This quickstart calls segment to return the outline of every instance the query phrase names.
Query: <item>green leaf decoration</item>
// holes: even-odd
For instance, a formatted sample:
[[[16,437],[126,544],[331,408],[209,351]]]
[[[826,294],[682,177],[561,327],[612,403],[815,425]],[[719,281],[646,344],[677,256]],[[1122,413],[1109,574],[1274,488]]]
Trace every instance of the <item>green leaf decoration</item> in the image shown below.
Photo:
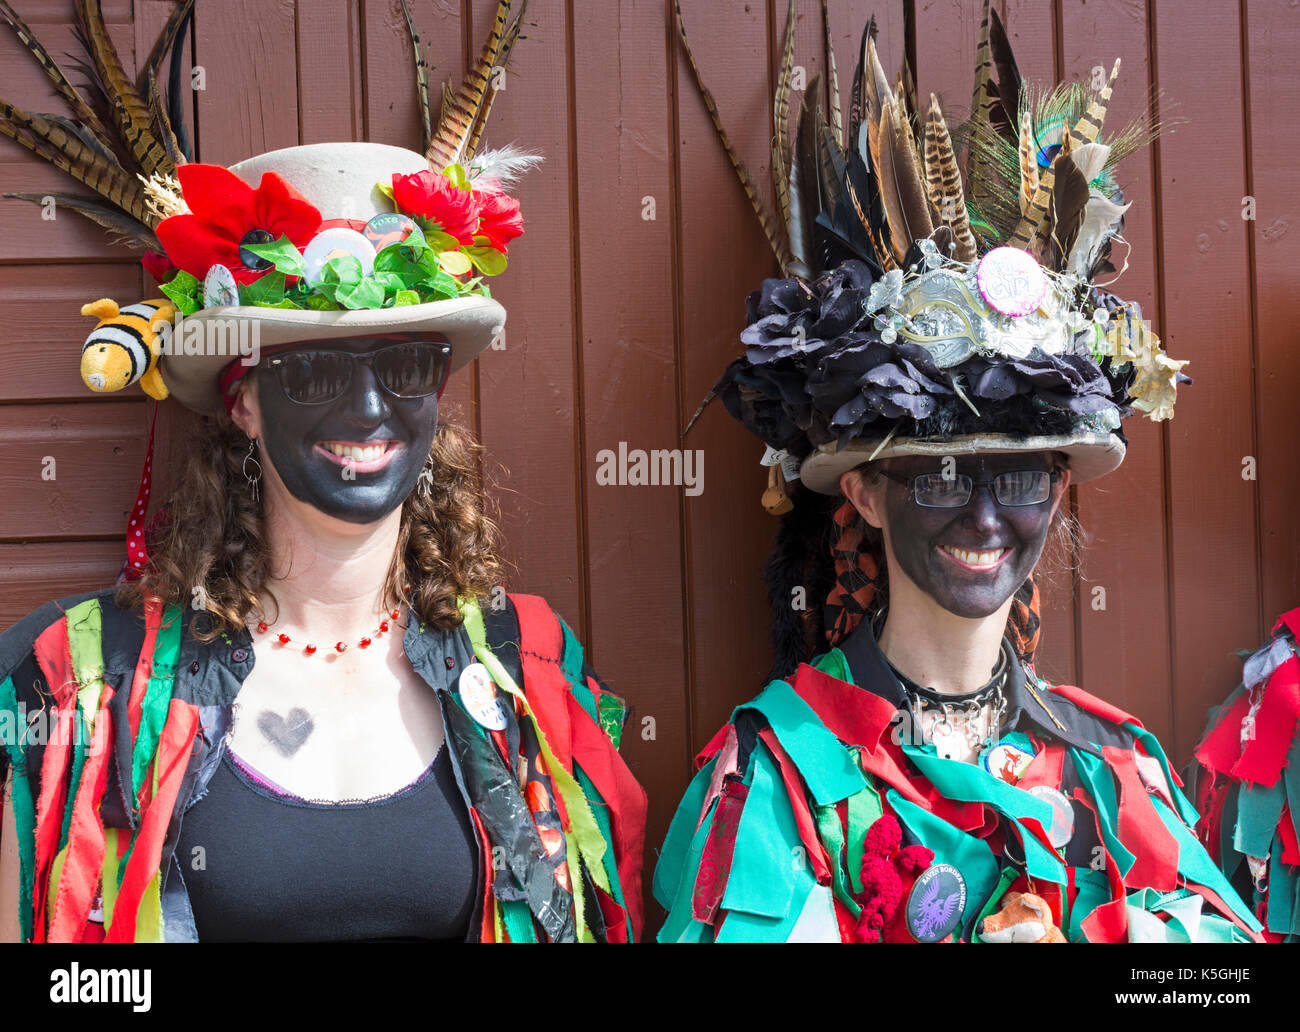
[[[458,163],[453,163],[443,170],[442,174],[448,178],[455,184],[458,189],[468,191],[472,189],[472,185],[466,171],[462,165]]]
[[[276,271],[293,276],[303,276],[303,261],[301,251],[283,234],[277,241],[260,244],[244,244],[246,248],[257,256],[272,262]]]
[[[241,305],[275,306],[285,299],[286,287],[286,275],[278,270],[272,270],[250,284],[241,284],[238,288]]]
[[[491,246],[472,246],[465,248],[465,252],[475,268],[485,275],[490,276],[498,275],[505,270],[507,263],[506,256]]]
[[[307,299],[304,307],[309,310],[321,310],[325,311],[338,310],[343,307],[328,297],[320,294],[313,294]]]
[[[376,189],[393,203],[396,209],[395,198],[390,176],[389,180],[381,180],[376,183]]]
[[[462,251],[458,250],[442,251],[438,256],[439,264],[444,271],[452,275],[464,275],[470,272],[472,265],[470,256]]]
[[[186,316],[192,315],[203,308],[202,289],[199,280],[191,274],[183,270],[179,270],[168,282],[161,285],[160,289],[173,303],[179,312]]]
[[[394,307],[415,305],[421,303],[420,295],[415,291],[407,289],[397,290],[394,299]]]

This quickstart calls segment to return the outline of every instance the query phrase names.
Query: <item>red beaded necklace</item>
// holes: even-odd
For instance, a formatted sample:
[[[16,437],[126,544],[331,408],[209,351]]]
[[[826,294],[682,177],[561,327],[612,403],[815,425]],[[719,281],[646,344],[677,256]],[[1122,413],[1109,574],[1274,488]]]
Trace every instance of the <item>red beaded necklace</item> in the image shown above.
[[[356,643],[357,649],[368,649],[374,643],[374,639],[382,637],[389,629],[389,621],[380,619],[380,625]],[[303,648],[303,655],[316,655],[316,646],[308,642],[298,642]],[[292,645],[294,640],[282,632],[276,635],[276,640],[283,645]],[[258,620],[257,625],[257,633],[264,634],[270,629],[265,620]],[[334,642],[334,652],[347,652],[347,642]],[[394,610],[389,613],[389,619],[395,620],[402,615],[402,610]],[[404,593],[411,594],[409,587],[404,587]]]

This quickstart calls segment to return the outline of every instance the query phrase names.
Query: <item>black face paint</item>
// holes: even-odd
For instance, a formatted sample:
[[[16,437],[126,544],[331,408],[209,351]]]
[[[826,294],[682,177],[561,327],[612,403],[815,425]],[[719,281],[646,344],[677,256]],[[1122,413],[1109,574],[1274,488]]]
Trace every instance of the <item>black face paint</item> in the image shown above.
[[[300,405],[287,398],[273,369],[259,368],[256,387],[263,423],[262,448],[291,496],[331,516],[357,524],[376,522],[400,507],[413,489],[430,451],[437,428],[438,400],[435,395],[414,399],[398,398],[381,386],[368,366],[357,363],[346,391],[333,401],[317,405]],[[348,338],[321,344],[303,344],[302,351],[325,348],[364,352],[391,341],[362,338]],[[384,448],[376,459],[349,449]]]
[[[915,505],[911,485],[885,480],[885,533],[899,566],[921,590],[950,613],[971,619],[991,615],[1026,581],[1042,553],[1051,523],[1053,502],[1061,493],[1061,480],[1055,482],[1048,500],[1036,505],[1008,507],[995,503],[991,485],[976,485],[967,504],[959,508],[931,508]],[[1003,472],[1019,470],[1049,470],[1055,465],[1049,453],[997,455],[991,453],[955,458],[955,472],[984,482]],[[889,471],[901,477],[943,472],[941,460],[919,456],[890,460]],[[987,567],[961,561],[952,551],[983,554],[1003,550],[1003,554]]]

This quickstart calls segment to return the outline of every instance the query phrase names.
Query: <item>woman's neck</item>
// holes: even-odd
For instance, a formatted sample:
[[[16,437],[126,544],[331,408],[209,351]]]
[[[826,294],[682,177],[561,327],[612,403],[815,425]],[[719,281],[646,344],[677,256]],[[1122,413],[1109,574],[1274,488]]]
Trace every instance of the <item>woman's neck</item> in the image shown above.
[[[266,511],[267,544],[273,559],[273,572],[267,583],[279,608],[269,607],[268,615],[280,630],[296,630],[313,635],[327,634],[342,639],[357,639],[373,631],[383,606],[384,588],[399,536],[401,521],[400,507],[376,524],[354,525],[328,517],[288,496],[280,484],[268,491]]]
[[[891,579],[889,609],[885,625],[879,636],[879,646],[890,663],[914,682],[943,694],[960,695],[975,691],[986,684],[999,660],[1001,645],[1012,600],[1008,599],[997,611],[984,618],[960,617],[944,609],[903,577]]]

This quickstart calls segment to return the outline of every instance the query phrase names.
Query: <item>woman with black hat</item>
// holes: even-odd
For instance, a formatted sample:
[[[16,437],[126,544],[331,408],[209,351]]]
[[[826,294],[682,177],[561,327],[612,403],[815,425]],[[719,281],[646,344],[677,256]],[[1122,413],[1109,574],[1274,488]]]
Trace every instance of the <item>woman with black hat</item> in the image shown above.
[[[1115,72],[1101,91],[1065,85],[1038,97],[1023,92],[1001,24],[986,6],[964,183],[936,97],[919,113],[905,73],[891,90],[866,31],[844,139],[807,90],[795,147],[775,154],[782,211],[764,220],[788,278],[768,281],[749,298],[745,350],[714,389],[729,411],[769,446],[768,509],[785,514],[769,569],[777,677],[710,741],[669,831],[655,873],[655,896],[670,911],[660,941],[1233,941],[1259,938],[1259,923],[1199,847],[1189,827],[1196,819],[1157,741],[1132,717],[1075,687],[1047,685],[1031,665],[1039,625],[1033,573],[1069,486],[1114,471],[1125,455],[1120,419],[1134,409],[1167,419],[1181,364],[1167,359],[1135,309],[1096,287],[1125,208],[1111,169],[1142,137],[1141,129],[1101,136]]]

